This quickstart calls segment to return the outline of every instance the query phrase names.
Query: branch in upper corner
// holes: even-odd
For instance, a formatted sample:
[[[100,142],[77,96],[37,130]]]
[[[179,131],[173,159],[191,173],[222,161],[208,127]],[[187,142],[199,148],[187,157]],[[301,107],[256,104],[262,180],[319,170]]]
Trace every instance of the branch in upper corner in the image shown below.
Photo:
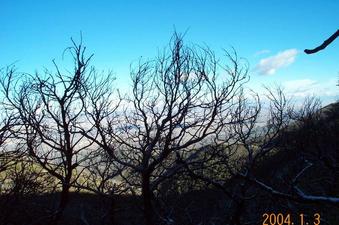
[[[335,33],[326,40],[319,46],[313,49],[306,49],[303,51],[307,54],[312,54],[324,49],[325,48],[339,36],[339,31],[338,29]]]

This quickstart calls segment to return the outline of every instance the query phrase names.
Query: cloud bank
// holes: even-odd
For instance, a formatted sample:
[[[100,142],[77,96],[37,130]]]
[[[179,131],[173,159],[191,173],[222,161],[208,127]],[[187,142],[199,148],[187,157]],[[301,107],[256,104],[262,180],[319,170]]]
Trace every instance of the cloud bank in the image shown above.
[[[328,97],[332,96],[333,97],[338,96],[338,90],[336,84],[336,79],[332,79],[320,81],[309,79],[301,79],[299,80],[292,80],[284,82],[282,84],[288,96],[299,97],[315,96],[322,97],[326,96]]]

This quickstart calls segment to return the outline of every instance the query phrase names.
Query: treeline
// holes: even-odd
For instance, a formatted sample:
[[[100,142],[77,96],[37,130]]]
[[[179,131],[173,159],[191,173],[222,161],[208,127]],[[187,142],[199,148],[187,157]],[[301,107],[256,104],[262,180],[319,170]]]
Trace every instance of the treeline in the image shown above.
[[[117,198],[124,196],[140,196],[144,224],[193,224],[196,218],[191,218],[189,211],[183,212],[188,221],[180,222],[172,212],[178,205],[169,204],[171,197],[199,190],[220,190],[229,212],[219,220],[231,224],[258,224],[258,216],[248,212],[278,199],[289,211],[298,212],[300,204],[339,206],[338,187],[338,117],[331,118],[337,110],[334,106],[324,111],[317,100],[309,97],[301,107],[294,107],[280,88],[266,89],[266,95],[259,95],[246,86],[249,79],[247,63],[234,52],[226,52],[220,60],[210,48],[193,45],[185,45],[181,35],[174,34],[168,47],[155,58],[147,61],[140,60],[131,70],[131,89],[129,94],[124,94],[114,87],[118,85],[111,73],[99,72],[89,64],[93,55],[87,55],[83,43],[74,43],[65,51],[71,56],[74,67],[65,69],[54,61],[54,68],[43,73],[29,74],[18,72],[13,65],[2,70],[0,84],[1,94],[0,163],[2,224],[14,224],[8,220],[10,212],[4,210],[12,207],[16,199],[26,196],[36,196],[46,193],[61,192],[52,209],[29,224],[60,224],[69,201],[71,192],[85,192],[104,196],[111,201],[110,224],[120,224],[114,217]],[[83,224],[90,224],[83,214],[78,220]],[[266,196],[262,201],[258,196]],[[282,160],[275,162],[277,156]]]

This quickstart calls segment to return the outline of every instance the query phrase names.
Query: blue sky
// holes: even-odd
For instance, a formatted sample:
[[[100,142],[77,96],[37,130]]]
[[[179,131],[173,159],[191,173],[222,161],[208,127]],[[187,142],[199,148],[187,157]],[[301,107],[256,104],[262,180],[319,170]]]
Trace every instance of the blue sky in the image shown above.
[[[123,88],[129,84],[129,71],[130,63],[139,59],[139,57],[150,58],[156,56],[158,50],[166,46],[175,28],[179,32],[187,32],[185,39],[186,43],[206,44],[222,56],[221,48],[228,49],[234,47],[239,54],[250,62],[251,88],[259,91],[261,85],[282,84],[286,91],[299,97],[315,94],[326,102],[338,100],[339,89],[336,85],[339,75],[339,40],[337,40],[325,50],[313,55],[303,54],[303,49],[317,46],[338,29],[339,2],[335,0],[307,0],[233,1],[192,1],[177,0],[173,1],[91,1],[40,1],[36,0],[8,1],[2,0],[0,4],[0,68],[15,62],[19,70],[31,73],[36,70],[42,71],[44,67],[52,69],[52,58],[62,65],[62,52],[70,43],[70,36],[78,41],[80,30],[83,34],[83,39],[88,49],[88,53],[95,53],[91,64],[100,69],[113,70],[117,78],[117,86]]]

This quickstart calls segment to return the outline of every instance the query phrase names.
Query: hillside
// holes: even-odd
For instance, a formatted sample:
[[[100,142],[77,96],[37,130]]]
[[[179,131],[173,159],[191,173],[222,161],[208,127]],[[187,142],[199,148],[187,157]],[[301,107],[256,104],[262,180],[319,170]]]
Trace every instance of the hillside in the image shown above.
[[[238,177],[232,177],[223,184],[224,190],[237,194],[244,186],[248,187],[243,194],[244,198],[240,206],[233,201],[222,191],[211,184],[192,178],[185,173],[176,178],[175,184],[182,185],[181,190],[191,190],[186,192],[175,192],[167,190],[168,194],[157,199],[156,208],[165,216],[158,224],[178,224],[182,225],[211,224],[229,224],[230,218],[236,214],[237,209],[241,211],[239,224],[262,224],[263,213],[290,213],[296,219],[300,213],[307,215],[305,218],[312,218],[314,213],[319,213],[322,219],[321,224],[339,224],[339,209],[338,205],[297,201],[282,198],[268,192],[257,185],[244,181]],[[293,195],[294,193],[290,182],[305,166],[313,164],[298,179],[298,187],[310,195],[339,197],[339,154],[338,150],[339,142],[339,102],[324,107],[310,117],[304,117],[302,121],[296,121],[298,129],[288,129],[277,138],[275,153],[266,156],[256,165],[255,172],[256,178],[279,191]],[[70,197],[70,202],[61,221],[62,225],[92,225],[107,224],[130,225],[143,224],[142,205],[142,200],[140,196],[126,195],[102,196],[81,192],[73,192]],[[21,192],[2,195],[0,199],[0,217],[1,225],[44,225],[56,205],[54,200],[58,197],[59,193],[47,194],[38,194]],[[169,182],[167,188],[173,188],[173,184]]]

